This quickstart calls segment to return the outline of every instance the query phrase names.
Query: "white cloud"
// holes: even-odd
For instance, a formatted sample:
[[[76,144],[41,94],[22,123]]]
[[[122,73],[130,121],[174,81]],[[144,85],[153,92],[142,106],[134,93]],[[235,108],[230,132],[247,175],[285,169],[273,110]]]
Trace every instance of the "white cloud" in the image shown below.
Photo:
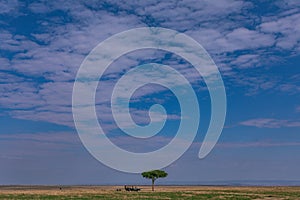
[[[2,0],[4,1],[0,1],[0,14],[4,14],[9,13],[16,10],[19,4],[18,0]]]
[[[285,16],[281,18],[266,22],[262,23],[260,27],[263,32],[271,34],[276,35],[280,34],[276,42],[276,46],[283,49],[287,49],[291,50],[295,48],[295,46],[299,45],[298,43],[300,40],[300,25],[299,27],[300,21],[300,16],[299,12],[298,12],[291,15]]]
[[[261,128],[274,128],[291,127],[300,127],[300,121],[283,120],[270,118],[260,118],[256,119],[253,119],[241,122],[240,121],[240,125],[249,126],[251,126]]]
[[[218,143],[216,146],[216,148],[244,148],[251,147],[249,148],[258,147],[266,147],[264,148],[271,147],[278,147],[295,146],[299,146],[300,144],[299,142],[275,142],[265,141],[261,141],[259,142],[255,142],[233,143]]]
[[[227,41],[225,42],[227,42],[226,46],[227,46],[229,51],[239,50],[254,49],[261,48],[269,46],[272,46],[274,42],[273,36],[271,35],[263,34],[256,31],[251,30],[244,28],[237,28],[231,32],[226,35]]]
[[[189,0],[181,2],[139,1],[141,2],[114,1],[106,2],[112,6],[106,9],[102,2],[94,2],[74,3],[57,1],[32,3],[27,7],[34,13],[50,13],[58,10],[65,13],[71,20],[67,22],[56,16],[39,19],[40,31],[33,33],[29,37],[5,30],[0,31],[1,42],[0,49],[10,53],[11,59],[0,57],[0,69],[3,70],[0,74],[1,81],[0,106],[11,109],[9,114],[18,118],[48,121],[72,126],[71,100],[72,88],[72,82],[81,63],[87,53],[99,43],[113,34],[132,28],[149,25],[157,25],[185,32],[203,45],[214,58],[221,69],[223,75],[235,85],[241,84],[250,88],[247,94],[254,94],[258,91],[274,88],[278,91],[291,93],[300,90],[296,83],[281,83],[263,76],[259,77],[236,76],[236,69],[247,69],[268,62],[273,62],[276,58],[271,56],[279,48],[285,50],[288,55],[293,50],[295,54],[299,54],[300,21],[298,1],[288,1],[281,6],[282,10],[274,16],[262,16],[262,21],[252,28],[246,28],[244,23],[261,18],[254,13],[250,13],[247,9],[254,7],[251,2],[227,0],[215,1],[196,1]],[[121,73],[138,63],[136,57],[125,56],[119,66],[112,69],[106,77],[118,78]],[[186,65],[178,65],[177,58],[171,58],[170,63],[192,81],[197,81],[200,77]],[[1,2],[1,12],[9,16],[18,15],[18,1]],[[97,98],[97,104],[106,103],[111,92],[113,81],[111,82],[103,82],[104,89],[101,94],[106,98]],[[139,57],[149,56],[149,52],[135,53]],[[244,51],[237,58],[234,51]],[[6,71],[17,72],[20,76],[4,72]],[[117,45],[111,48],[120,48]],[[42,82],[35,79],[42,79]]]
[[[255,54],[246,54],[248,55],[244,55],[238,56],[233,62],[232,60],[231,64],[236,65],[240,68],[248,68],[255,67],[259,62],[259,55]]]
[[[27,159],[28,157],[33,158],[43,156],[56,155],[54,156],[62,155],[67,156],[74,155],[78,154],[78,150],[81,150],[81,143],[79,139],[75,133],[69,132],[40,132],[38,133],[33,133],[11,134],[2,133],[0,136],[0,158],[13,159]]]

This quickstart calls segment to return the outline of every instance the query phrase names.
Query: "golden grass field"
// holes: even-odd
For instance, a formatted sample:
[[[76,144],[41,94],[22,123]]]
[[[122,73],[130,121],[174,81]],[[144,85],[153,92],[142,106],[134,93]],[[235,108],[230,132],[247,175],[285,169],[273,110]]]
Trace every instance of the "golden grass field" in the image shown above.
[[[124,190],[124,186],[0,186],[0,199],[242,199],[279,199],[300,199],[300,187],[243,187],[221,186],[155,186],[155,192],[152,192],[150,186],[138,186],[142,190],[138,192],[129,192]],[[121,189],[121,191],[117,191],[117,189]]]

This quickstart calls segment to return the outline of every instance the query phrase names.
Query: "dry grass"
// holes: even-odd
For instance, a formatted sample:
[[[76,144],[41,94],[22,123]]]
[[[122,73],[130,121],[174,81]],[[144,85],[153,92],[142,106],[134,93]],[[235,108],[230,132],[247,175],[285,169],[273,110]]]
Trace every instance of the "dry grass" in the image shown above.
[[[300,199],[300,187],[242,187],[220,186],[155,186],[155,192],[152,192],[150,186],[139,186],[142,190],[139,192],[125,192],[123,186],[60,186],[36,186],[0,186],[0,199],[70,199],[68,198],[77,199]],[[117,191],[117,189],[121,189],[121,191]]]

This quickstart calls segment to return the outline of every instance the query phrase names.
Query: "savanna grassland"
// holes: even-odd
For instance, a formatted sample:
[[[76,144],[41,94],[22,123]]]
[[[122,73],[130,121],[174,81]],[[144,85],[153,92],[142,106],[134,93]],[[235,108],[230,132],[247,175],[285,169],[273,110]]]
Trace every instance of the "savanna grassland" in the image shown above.
[[[274,199],[278,200],[291,199],[300,199],[300,187],[243,187],[221,186],[156,186],[155,192],[152,192],[150,186],[138,186],[142,190],[138,192],[131,192],[125,191],[123,186],[0,186],[0,199],[87,199],[144,199],[178,199],[182,200],[189,199],[235,199],[239,200],[262,199]]]

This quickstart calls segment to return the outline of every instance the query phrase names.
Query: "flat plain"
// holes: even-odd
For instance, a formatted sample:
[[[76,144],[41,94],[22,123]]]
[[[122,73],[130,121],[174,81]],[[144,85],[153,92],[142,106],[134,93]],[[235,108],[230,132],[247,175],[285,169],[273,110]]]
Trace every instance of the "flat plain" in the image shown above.
[[[138,192],[131,191],[131,192],[124,190],[124,186],[0,186],[0,199],[167,199],[224,199],[233,199],[242,200],[263,199],[267,200],[274,199],[279,200],[296,199],[300,199],[300,186],[294,187],[252,187],[244,186],[239,187],[227,186],[156,186],[153,193],[150,186],[136,186],[142,189]]]

